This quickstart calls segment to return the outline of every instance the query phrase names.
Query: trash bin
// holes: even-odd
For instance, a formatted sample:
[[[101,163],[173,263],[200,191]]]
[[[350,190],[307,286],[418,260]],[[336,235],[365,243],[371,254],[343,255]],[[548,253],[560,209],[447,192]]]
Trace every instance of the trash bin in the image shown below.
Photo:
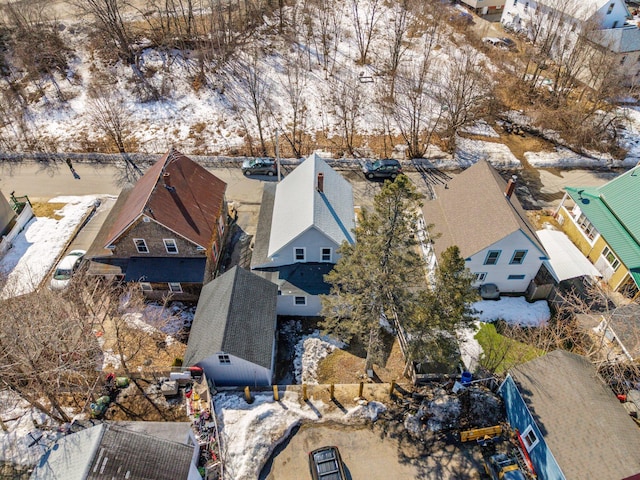
[[[464,371],[461,376],[461,382],[459,382],[463,385],[468,385],[471,383],[472,379],[472,373],[467,371]]]

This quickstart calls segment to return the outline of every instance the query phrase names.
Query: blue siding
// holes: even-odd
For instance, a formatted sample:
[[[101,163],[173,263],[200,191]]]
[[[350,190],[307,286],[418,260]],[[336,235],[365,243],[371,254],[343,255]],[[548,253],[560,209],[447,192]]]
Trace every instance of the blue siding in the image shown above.
[[[566,480],[566,479],[548,447],[525,402],[517,388],[511,376],[509,374],[498,390],[503,399],[509,424],[520,432],[524,432],[526,428],[531,425],[533,430],[539,441],[529,453],[530,457],[539,480]]]

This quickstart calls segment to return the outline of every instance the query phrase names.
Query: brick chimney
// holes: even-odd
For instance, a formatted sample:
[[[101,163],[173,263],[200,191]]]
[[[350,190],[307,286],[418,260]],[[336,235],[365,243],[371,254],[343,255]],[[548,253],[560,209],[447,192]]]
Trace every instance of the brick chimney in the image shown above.
[[[324,175],[321,171],[317,176],[317,191],[320,193],[324,193]]]
[[[507,198],[511,198],[516,186],[517,177],[518,176],[514,175],[509,180],[506,187],[505,193],[504,193]]]

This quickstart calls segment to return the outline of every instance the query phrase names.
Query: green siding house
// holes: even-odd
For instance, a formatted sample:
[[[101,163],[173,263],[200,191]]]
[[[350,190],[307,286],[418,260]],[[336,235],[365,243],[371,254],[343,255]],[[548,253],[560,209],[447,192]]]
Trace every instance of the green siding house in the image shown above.
[[[637,297],[640,287],[640,164],[632,169],[599,187],[565,187],[566,193],[555,215],[567,234],[583,253],[596,267],[613,290],[620,292],[629,297]]]

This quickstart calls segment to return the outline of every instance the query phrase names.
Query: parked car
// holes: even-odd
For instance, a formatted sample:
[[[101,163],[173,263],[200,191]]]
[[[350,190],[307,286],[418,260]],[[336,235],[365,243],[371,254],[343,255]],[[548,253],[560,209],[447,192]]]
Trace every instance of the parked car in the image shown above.
[[[327,446],[314,450],[309,453],[309,463],[312,480],[345,480],[347,479],[338,448],[334,446]]]
[[[516,48],[516,44],[515,41],[507,37],[502,37],[500,39],[504,46],[509,49],[514,49]]]
[[[243,161],[242,168],[242,172],[246,175],[256,174],[263,175],[274,176],[277,172],[277,167],[275,162],[273,159],[265,158],[257,158],[253,159],[247,159]]]
[[[517,462],[515,459],[504,454],[497,454],[490,457],[484,464],[485,470],[492,480],[526,480],[524,475]]]
[[[487,283],[480,286],[479,293],[482,299],[487,300],[500,300],[500,294],[499,287],[495,284],[491,283]]]
[[[499,47],[506,48],[506,46],[501,38],[493,37],[483,37],[482,40],[484,44],[496,47]]]
[[[50,285],[52,290],[61,290],[67,288],[72,276],[76,271],[81,263],[86,251],[82,250],[73,250],[59,262],[54,272]]]
[[[402,168],[400,162],[394,159],[375,160],[374,162],[366,161],[363,166],[363,173],[367,179],[385,178],[395,179],[398,175],[402,173]]]

